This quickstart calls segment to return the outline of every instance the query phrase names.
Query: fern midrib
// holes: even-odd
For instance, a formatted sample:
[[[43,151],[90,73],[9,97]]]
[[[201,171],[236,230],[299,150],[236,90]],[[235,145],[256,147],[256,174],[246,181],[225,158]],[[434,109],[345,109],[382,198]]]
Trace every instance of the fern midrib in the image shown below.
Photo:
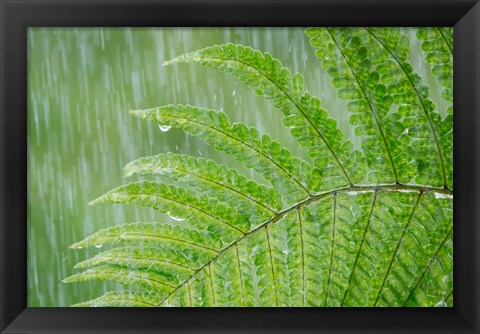
[[[187,283],[187,287],[188,291],[189,299],[190,306],[193,306],[191,292],[190,282],[188,280]]]
[[[205,215],[210,217],[230,227],[231,228],[236,230],[244,235],[246,234],[241,230],[220,218],[213,215],[201,209],[183,202],[170,198],[161,195],[156,193],[150,193],[136,192],[134,193],[125,193],[128,195],[132,195],[149,196],[149,197],[153,196],[160,197],[168,201],[174,202],[190,208],[194,210],[198,211]]]
[[[264,224],[266,234],[268,249],[270,263],[271,267],[272,279],[274,291],[275,303],[277,307],[278,305],[278,296],[276,284],[276,278],[275,273],[274,264],[271,247],[270,239],[268,231],[268,224]]]
[[[214,289],[213,278],[211,270],[211,266],[212,262],[211,261],[208,265],[208,269],[210,285],[212,292],[212,298],[213,306],[215,307],[216,304],[215,299],[215,294]]]
[[[153,304],[146,301],[133,298],[117,297],[113,297],[110,299],[117,300],[120,302],[124,302],[122,301],[128,300],[141,304],[143,304],[149,307],[153,307],[157,306]],[[76,305],[81,305],[79,304],[78,304]],[[75,304],[74,306],[76,306]]]
[[[301,251],[302,274],[302,306],[305,306],[305,264],[304,245],[303,234],[302,221],[302,217],[300,212],[300,208],[296,208],[297,212],[299,224],[300,233]]]
[[[125,235],[138,236],[146,237],[156,239],[162,239],[169,240],[186,244],[199,248],[205,249],[211,251],[218,254],[218,250],[216,250],[207,246],[202,245],[187,241],[171,237],[160,235],[145,233],[137,233],[129,232],[127,233],[120,233],[119,236]]]
[[[443,33],[440,27],[437,27],[437,29],[445,42],[445,43],[449,49],[451,54],[453,55],[453,50],[444,34]]]
[[[424,193],[421,190],[412,211],[407,223],[404,228],[396,247],[388,266],[388,268],[381,285],[373,306],[375,307],[377,304],[384,287],[386,281],[390,273],[392,266],[404,237],[406,232],[412,221],[412,219],[422,198]]]
[[[413,289],[412,288],[409,295],[406,299],[402,307],[406,307],[405,306],[413,295],[420,284],[425,275],[428,271],[433,263],[436,259],[440,251],[441,250],[448,239],[453,230],[453,226],[452,226],[446,235],[444,239],[438,248],[435,254],[433,255],[428,264],[422,273],[422,274],[416,283]]]
[[[350,184],[354,184],[353,183],[336,154],[329,144],[323,136],[307,115],[306,113],[288,93],[279,85],[265,73],[261,70],[251,64],[245,62],[241,60],[235,59],[231,59],[219,57],[207,56],[209,57],[202,56],[203,59],[208,59],[226,61],[231,61],[240,63],[246,66],[246,67],[250,67],[254,69],[260,73],[279,89],[279,90],[283,92],[286,97],[293,103],[295,107],[304,117],[315,131],[320,139],[323,141],[327,148],[331,153],[347,179]]]
[[[335,249],[335,243],[336,221],[337,199],[337,192],[334,192],[333,195],[334,202],[333,205],[333,223],[331,241],[331,245],[330,260],[329,265],[328,276],[325,291],[326,291],[325,296],[324,306],[328,305],[327,304],[328,297],[330,284],[331,274],[332,270],[334,253]]]
[[[145,301],[132,298],[126,298],[129,300],[140,303],[141,304],[147,305],[147,306],[151,307],[155,307],[155,305],[151,303]],[[124,297],[123,301],[125,299]]]
[[[245,306],[245,296],[243,282],[241,267],[241,264],[238,249],[238,243],[236,243],[235,246],[237,262],[238,266],[239,276],[239,284],[241,289],[242,297],[242,305]]]
[[[156,258],[137,256],[123,256],[115,255],[108,258],[106,258],[104,262],[112,260],[119,260],[117,259],[129,260],[133,259],[138,260],[147,260],[153,262],[157,262],[166,263],[171,265],[180,267],[186,269],[190,271],[195,271],[195,268],[189,267],[185,265],[175,262],[162,259],[155,257]],[[82,268],[77,266],[74,267],[76,268]]]
[[[449,293],[444,299],[444,301],[448,300],[453,293],[453,288]]]
[[[293,176],[281,166],[267,155],[257,149],[249,144],[219,129],[209,125],[202,122],[196,121],[186,117],[181,117],[174,115],[169,114],[168,116],[179,119],[184,119],[190,122],[198,124],[207,127],[224,135],[248,147],[258,153],[266,159],[268,160],[276,166],[286,175],[292,180],[300,186],[307,194],[311,196],[310,191],[302,185],[300,181]]]
[[[352,270],[351,270],[348,282],[348,284],[347,288],[344,293],[341,304],[341,307],[343,307],[346,297],[348,293],[356,266],[362,249],[366,236],[372,217],[376,202],[377,201],[378,191],[375,191],[374,196],[372,203],[372,204],[368,218],[364,231],[360,244],[359,248],[356,255]]]
[[[135,278],[142,280],[144,280],[154,282],[169,288],[171,289],[175,289],[174,292],[176,289],[176,288],[166,283],[152,278],[136,275],[129,273],[127,274],[119,272],[111,271],[105,270],[107,271],[102,271],[102,274],[111,274],[115,276],[119,276]]]
[[[357,192],[374,191],[375,193],[374,201],[372,205],[372,210],[370,213],[369,222],[370,220],[378,191],[382,189],[390,191],[430,192],[443,195],[453,196],[453,191],[449,189],[418,185],[398,184],[392,185],[368,185],[350,186],[336,189],[311,196],[304,200],[278,213],[273,217],[242,236],[232,243],[221,250],[206,263],[198,269],[187,279],[173,291],[168,295],[158,304],[156,306],[162,305],[168,297],[174,293],[197,274],[229,249],[237,245],[240,241],[256,232],[266,225],[275,223],[294,210],[298,210],[307,205],[320,199],[338,192]]]
[[[363,95],[369,106],[372,115],[378,128],[386,149],[389,157],[390,162],[392,166],[396,183],[399,184],[398,176],[397,173],[396,168],[394,164],[391,152],[386,140],[385,135],[381,126],[380,127],[380,122],[378,116],[364,90],[355,72],[349,62],[342,49],[333,35],[329,28],[326,28],[331,37],[341,54],[349,68]]]
[[[187,175],[192,175],[198,178],[217,185],[221,187],[225,188],[232,192],[236,193],[241,196],[263,207],[272,213],[275,213],[276,211],[268,206],[260,202],[246,194],[243,193],[225,184],[216,181],[212,179],[183,169],[178,167],[175,167],[175,169]]]
[[[429,126],[433,135],[435,143],[439,156],[442,170],[444,187],[448,188],[446,176],[446,172],[444,162],[443,154],[442,154],[437,134],[433,125],[432,120],[425,106],[424,102],[419,93],[410,75],[406,70],[403,65],[389,47],[384,44],[369,28],[364,28],[390,53],[390,54],[401,68],[405,74],[409,81],[416,94],[424,112],[429,124]]]

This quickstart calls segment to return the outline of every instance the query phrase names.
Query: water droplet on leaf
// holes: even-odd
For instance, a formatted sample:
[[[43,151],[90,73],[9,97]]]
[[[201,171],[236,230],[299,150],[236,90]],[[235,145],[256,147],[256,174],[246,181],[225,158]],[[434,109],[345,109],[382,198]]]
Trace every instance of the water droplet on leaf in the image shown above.
[[[165,125],[163,125],[159,124],[159,126],[158,124],[159,128],[162,132],[166,132],[171,129],[171,126]]]
[[[179,221],[183,221],[186,219],[184,218],[174,216],[169,213],[168,212],[168,216],[174,220]]]

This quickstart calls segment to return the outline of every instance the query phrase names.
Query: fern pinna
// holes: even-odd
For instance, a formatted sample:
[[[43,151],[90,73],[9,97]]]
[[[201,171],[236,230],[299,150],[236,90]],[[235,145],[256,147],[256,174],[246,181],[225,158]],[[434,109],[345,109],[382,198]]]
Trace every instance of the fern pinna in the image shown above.
[[[75,266],[86,270],[67,278],[66,282],[109,280],[125,285],[125,290],[111,292],[76,306],[453,306],[452,206],[453,198],[452,162],[452,84],[453,36],[451,28],[420,28],[417,32],[426,60],[443,91],[446,110],[439,110],[429,97],[429,89],[409,62],[410,40],[401,28],[308,28],[306,33],[339,98],[345,100],[350,122],[361,142],[359,150],[346,138],[317,98],[305,89],[303,75],[293,74],[270,54],[233,44],[217,45],[179,56],[164,64],[195,63],[228,73],[260,95],[270,99],[283,114],[282,123],[307,151],[311,161],[301,160],[272,138],[243,123],[232,123],[224,112],[188,105],[168,105],[156,108],[130,111],[132,115],[157,123],[164,128],[174,127],[200,139],[231,156],[263,177],[269,184],[261,184],[226,166],[198,157],[168,153],[138,159],[125,166],[125,175],[162,175],[169,183],[146,181],[133,182],[110,191],[91,203],[126,203],[153,208],[172,217],[158,222],[139,222],[119,225],[100,231],[75,244],[71,248],[104,245],[115,246]]]

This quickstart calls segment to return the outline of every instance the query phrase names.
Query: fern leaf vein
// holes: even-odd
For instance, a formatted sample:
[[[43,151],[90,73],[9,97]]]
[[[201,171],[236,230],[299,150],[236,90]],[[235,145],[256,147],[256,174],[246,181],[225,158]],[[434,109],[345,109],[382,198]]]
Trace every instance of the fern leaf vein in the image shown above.
[[[330,251],[330,259],[329,263],[328,276],[325,289],[326,291],[325,295],[324,306],[328,305],[327,304],[330,286],[331,275],[332,271],[333,262],[335,249],[335,241],[336,221],[337,199],[337,193],[333,193],[333,221],[331,242]]]
[[[300,212],[300,208],[297,208],[297,213],[299,225],[300,233],[301,253],[301,257],[302,277],[302,288],[301,286],[302,292],[302,306],[305,306],[305,249],[303,236],[302,221],[302,217]]]
[[[220,200],[230,198],[239,199],[248,204],[252,202],[256,205],[261,206],[263,211],[269,211],[266,213],[273,213],[281,207],[281,203],[278,194],[275,190],[259,184],[252,180],[223,165],[216,164],[214,161],[190,156],[169,153],[148,157],[144,157],[127,164],[124,169],[126,176],[130,176],[134,174],[145,175],[165,175],[186,184],[205,192]],[[231,199],[228,201],[235,206],[236,202]]]
[[[426,276],[428,275],[430,269],[435,263],[442,251],[445,252],[449,252],[451,255],[451,250],[447,250],[447,246],[452,246],[448,245],[448,241],[451,241],[453,226],[448,232],[442,242],[424,270],[411,291],[406,300],[402,306],[407,306],[413,297],[414,297]],[[452,265],[450,262],[449,264],[451,267]],[[430,305],[433,306],[435,305]]]
[[[398,251],[403,240],[406,232],[409,227],[416,210],[422,198],[423,192],[420,192],[417,201],[414,206],[411,213],[410,217],[400,237],[397,245],[395,249],[394,253],[388,266],[388,268],[376,298],[374,304],[374,306],[376,306],[383,290],[388,276],[389,276],[392,266]]]
[[[367,95],[364,88],[360,82],[352,66],[348,60],[339,44],[329,28],[327,28],[327,32],[328,31],[332,39],[349,68],[353,77],[354,77],[355,81],[370,109],[373,118],[376,124],[384,145],[389,158],[393,173],[394,173],[395,183],[399,183],[399,179],[397,173],[396,167],[393,160],[391,151],[386,139],[385,135],[379,120],[377,113],[373,107],[369,97]]]
[[[364,230],[363,235],[361,239],[360,245],[357,252],[353,266],[349,277],[347,289],[346,289],[341,302],[341,306],[343,306],[347,295],[348,294],[351,283],[358,261],[363,245],[365,241],[366,234],[367,234],[374,210],[377,199],[378,193],[378,191],[375,191],[369,216],[368,217],[367,223]]]
[[[398,56],[384,42],[381,37],[377,36],[370,28],[364,28],[386,49],[402,70],[415,93],[426,117],[433,137],[440,161],[440,165],[443,177],[443,183],[444,187],[448,187],[444,159],[444,153],[439,143],[437,131],[433,123],[432,116],[436,116],[434,117],[440,120],[440,116],[435,112],[433,103],[424,92],[422,95],[419,90],[428,91],[419,79],[417,79],[417,84],[415,84],[412,78],[412,74],[416,74],[415,73],[407,71],[406,67],[411,68],[411,65],[404,59],[400,60]],[[427,109],[426,103],[428,103],[430,107]]]
[[[168,186],[164,184],[146,181],[141,181],[119,187],[94,200],[89,204],[112,203],[119,203],[134,204],[152,208],[164,212],[171,212],[175,207],[180,208],[179,213],[174,215],[182,217],[188,212],[191,217],[195,212],[210,220],[217,221],[242,234],[248,229],[245,225],[249,226],[248,217],[237,217],[229,210],[217,202],[203,197],[204,201],[200,200],[194,195],[184,189],[174,187],[172,184]]]
[[[245,294],[243,284],[242,272],[239,254],[238,249],[238,243],[235,244],[235,249],[237,261],[238,270],[239,274],[239,284],[241,289],[242,299],[242,305],[245,306]]]
[[[271,277],[273,284],[274,293],[276,306],[278,306],[278,296],[277,289],[276,284],[277,286],[273,259],[271,246],[269,234],[268,230],[268,226],[266,224],[264,225],[266,237],[267,238],[268,250],[269,257],[271,270]]]

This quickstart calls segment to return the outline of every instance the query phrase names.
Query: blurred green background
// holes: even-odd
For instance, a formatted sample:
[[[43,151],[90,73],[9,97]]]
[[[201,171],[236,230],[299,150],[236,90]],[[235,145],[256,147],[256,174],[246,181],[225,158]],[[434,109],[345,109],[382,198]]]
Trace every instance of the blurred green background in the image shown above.
[[[145,208],[116,205],[88,206],[89,201],[111,189],[134,180],[124,178],[122,174],[123,165],[139,157],[168,151],[207,157],[239,169],[245,174],[262,181],[223,153],[215,151],[204,143],[174,129],[164,133],[153,123],[139,120],[128,114],[128,109],[147,108],[173,103],[191,104],[225,111],[233,121],[240,121],[256,126],[264,133],[268,133],[299,156],[309,160],[304,151],[280,124],[281,114],[269,101],[255,95],[227,74],[196,65],[179,65],[163,67],[163,62],[180,54],[212,45],[230,42],[246,45],[272,54],[290,69],[304,74],[307,89],[322,99],[322,104],[339,123],[345,134],[358,145],[348,121],[344,103],[336,98],[328,76],[322,68],[301,28],[30,28],[28,34],[28,306],[66,306],[96,297],[113,288],[121,288],[114,283],[92,282],[65,284],[61,280],[75,272],[74,264],[102,251],[98,249],[69,249],[68,246],[103,228],[128,222],[170,219],[167,215]],[[438,86],[425,63],[413,29],[404,29],[410,36],[412,46],[411,57],[412,64],[430,86],[434,102],[442,106]]]

